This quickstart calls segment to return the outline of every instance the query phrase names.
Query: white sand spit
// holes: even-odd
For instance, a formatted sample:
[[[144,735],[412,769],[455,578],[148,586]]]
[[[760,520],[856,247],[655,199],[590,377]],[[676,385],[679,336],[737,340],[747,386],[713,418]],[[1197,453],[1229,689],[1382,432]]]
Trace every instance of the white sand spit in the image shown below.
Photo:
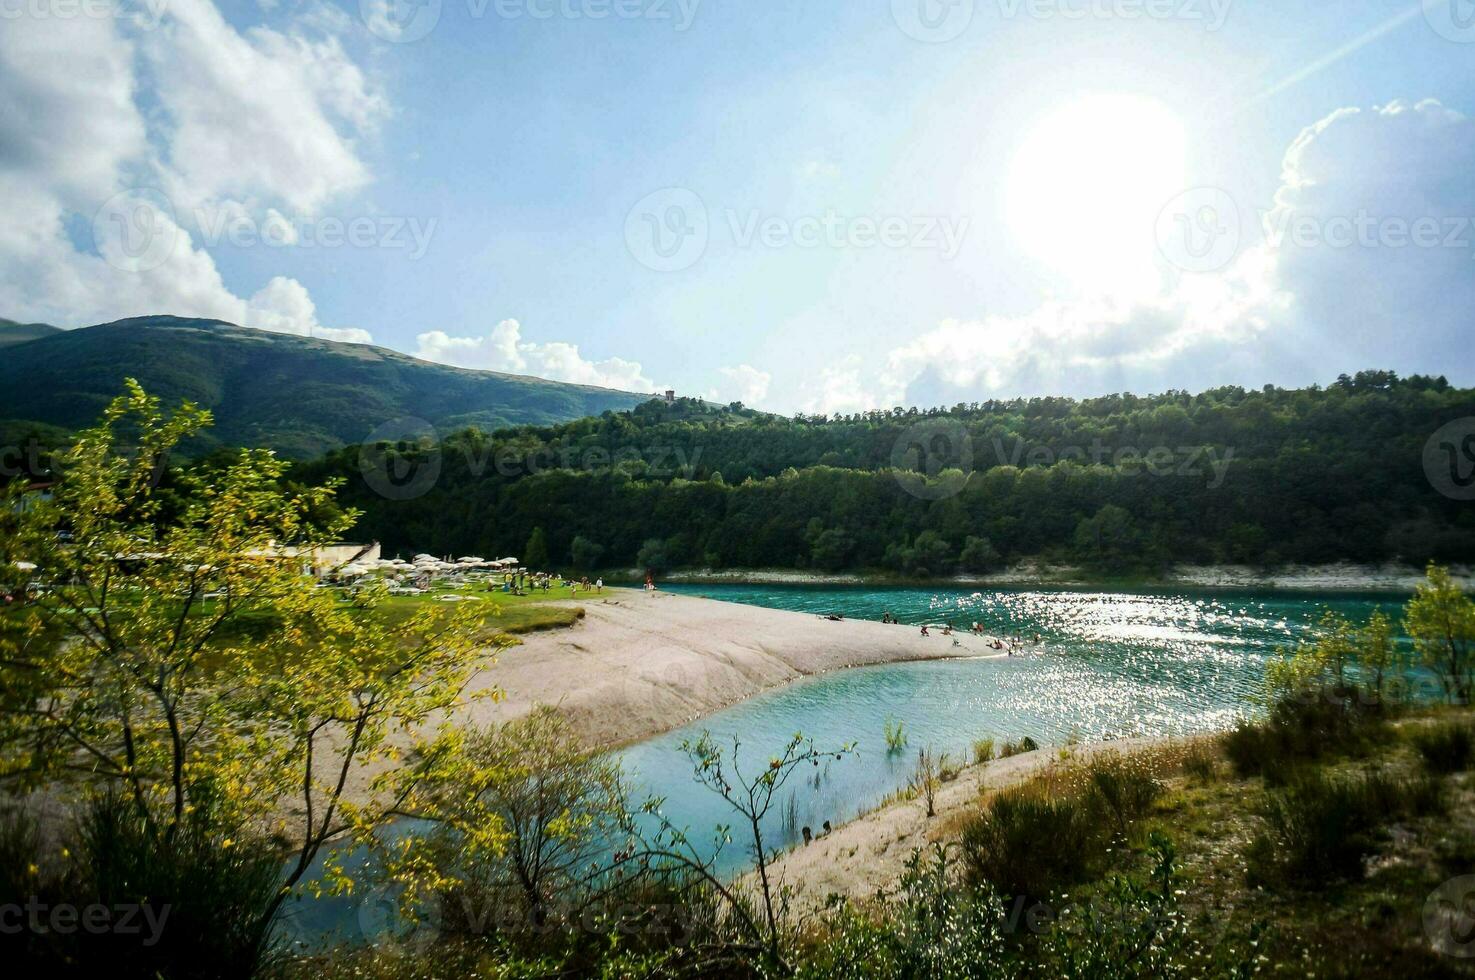
[[[579,598],[587,617],[570,628],[525,636],[521,645],[502,651],[496,665],[476,676],[472,689],[499,686],[506,693],[502,702],[475,702],[467,719],[481,725],[518,716],[541,704],[559,706],[592,746],[613,746],[657,734],[801,677],[849,667],[903,661],[1005,655],[988,647],[993,638],[958,634],[959,645],[937,632],[922,638],[917,627],[851,620],[832,622],[818,616],[679,595],[620,591],[605,598]]]

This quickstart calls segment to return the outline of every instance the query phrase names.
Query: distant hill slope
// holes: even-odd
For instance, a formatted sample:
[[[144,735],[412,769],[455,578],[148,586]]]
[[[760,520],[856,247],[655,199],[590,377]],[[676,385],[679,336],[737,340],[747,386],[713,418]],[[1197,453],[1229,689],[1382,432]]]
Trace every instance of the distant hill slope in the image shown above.
[[[62,332],[60,328],[45,323],[20,323],[0,317],[0,348],[8,347]]]
[[[467,370],[430,363],[387,349],[261,331],[210,320],[153,315],[73,330],[51,330],[28,342],[8,347],[0,358],[0,419],[24,420],[75,429],[95,422],[107,402],[121,390],[125,378],[134,377],[169,404],[188,398],[214,411],[216,423],[209,431],[210,444],[267,446],[291,457],[306,457],[359,441],[385,422],[408,417],[423,419],[443,430],[472,426],[489,429],[522,424],[552,424],[612,410],[626,410],[651,396],[491,372]]]

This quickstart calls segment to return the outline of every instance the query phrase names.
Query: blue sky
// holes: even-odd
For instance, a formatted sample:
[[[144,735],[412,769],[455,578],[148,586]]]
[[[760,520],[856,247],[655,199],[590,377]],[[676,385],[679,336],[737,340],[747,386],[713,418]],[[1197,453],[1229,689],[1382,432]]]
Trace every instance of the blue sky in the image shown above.
[[[788,411],[829,411],[1031,394],[1327,381],[1340,371],[1380,365],[1473,380],[1469,336],[1474,211],[1475,5],[1466,0],[1327,2],[1220,0],[872,0],[826,4],[720,0],[357,0],[329,3],[122,0],[121,17],[65,17],[42,0],[0,0],[9,13],[0,46],[0,191],[27,200],[0,249],[0,315],[77,325],[151,311],[220,316],[257,326],[372,342],[454,363],[630,387],[661,386]],[[1200,223],[1236,240],[1207,263],[1177,254],[1173,236]],[[364,226],[359,245],[335,243],[334,222]],[[1413,247],[1403,239],[1422,220],[1428,241]]]

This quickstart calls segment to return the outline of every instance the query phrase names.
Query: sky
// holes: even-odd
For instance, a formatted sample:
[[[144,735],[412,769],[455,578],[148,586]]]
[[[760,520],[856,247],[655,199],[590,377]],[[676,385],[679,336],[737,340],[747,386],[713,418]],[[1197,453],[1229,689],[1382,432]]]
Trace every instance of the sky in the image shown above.
[[[1343,372],[1382,367],[1475,382],[1475,0],[640,0],[0,0],[0,316],[72,327],[149,313],[215,317],[260,328],[384,346],[440,362],[641,391],[675,390],[782,412],[829,413],[1029,395],[1327,383]]]

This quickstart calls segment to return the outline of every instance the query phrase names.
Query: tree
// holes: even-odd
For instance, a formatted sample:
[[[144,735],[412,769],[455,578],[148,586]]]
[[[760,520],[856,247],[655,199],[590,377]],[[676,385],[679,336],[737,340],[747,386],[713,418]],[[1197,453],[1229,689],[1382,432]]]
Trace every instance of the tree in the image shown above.
[[[989,539],[985,537],[967,536],[959,560],[962,567],[971,572],[981,573],[993,570],[1001,563],[1001,556]]]
[[[694,859],[685,834],[660,815],[661,800],[648,801],[643,812],[658,819],[658,833],[633,856],[642,863],[663,859],[706,880],[724,900],[732,913],[741,921],[746,932],[761,944],[764,954],[784,973],[790,973],[780,954],[781,931],[769,866],[777,855],[766,843],[762,824],[772,809],[780,791],[801,767],[817,767],[831,759],[838,761],[855,751],[853,743],[834,751],[819,751],[811,740],[797,732],[786,744],[781,754],[772,758],[753,775],[744,775],[739,759],[741,743],[734,737],[731,750],[725,752],[705,730],[698,739],[683,741],[681,748],[693,762],[695,781],[721,798],[739,815],[750,838],[757,871],[763,918],[762,927],[748,912],[745,903],[720,882],[711,870],[716,858]],[[728,840],[727,828],[718,828],[722,840]]]
[[[670,566],[670,560],[666,542],[658,538],[652,538],[645,541],[639,550],[636,561],[638,566],[653,574],[664,573]]]
[[[952,545],[937,532],[932,530],[923,530],[915,539],[911,559],[911,571],[925,575],[939,574],[946,571],[951,565]]]
[[[1406,628],[1423,663],[1438,676],[1447,696],[1460,703],[1470,703],[1475,684],[1475,603],[1454,584],[1447,569],[1432,563],[1428,566],[1425,582],[1418,585],[1405,610]]]
[[[536,931],[546,927],[561,901],[574,905],[560,911],[577,915],[579,903],[592,897],[590,866],[598,866],[627,817],[617,761],[583,748],[568,722],[554,708],[540,707],[520,719],[469,734],[465,744],[464,765],[444,768],[424,796],[441,825],[435,834],[436,867],[455,880],[449,890],[463,897],[463,910],[472,922],[482,920],[490,910],[516,907]],[[483,909],[473,907],[477,901],[488,903]]]
[[[937,794],[942,785],[944,771],[947,765],[947,753],[937,754],[929,747],[919,749],[916,767],[912,779],[912,786],[926,803],[926,815],[929,819],[935,816],[935,806]]]
[[[585,571],[592,571],[596,569],[605,551],[605,547],[582,535],[574,537],[570,551],[570,559],[575,568]]]
[[[1078,524],[1074,538],[1077,551],[1086,560],[1113,568],[1129,563],[1137,556],[1141,538],[1131,514],[1122,507],[1107,503],[1099,509],[1094,516],[1084,519]]]
[[[520,560],[524,566],[534,571],[546,571],[550,564],[548,547],[545,533],[542,526],[534,527]]]
[[[814,539],[811,549],[812,560],[816,567],[829,571],[835,571],[844,568],[855,543],[845,531],[831,528],[820,532]]]
[[[258,936],[264,946],[274,915],[331,838],[350,833],[366,838],[393,816],[431,766],[457,748],[447,723],[472,672],[484,665],[480,616],[433,607],[398,623],[376,614],[377,598],[347,607],[306,573],[313,556],[347,529],[355,515],[347,512],[319,525],[311,515],[333,513],[331,488],[283,490],[284,464],[267,451],[241,451],[224,467],[171,471],[172,494],[159,492],[162,463],[176,446],[208,426],[210,415],[187,403],[169,416],[135,381],[67,453],[53,498],[20,507],[15,488],[0,511],[0,585],[24,599],[6,614],[0,640],[0,778],[20,791],[45,788],[63,797],[115,796],[123,800],[148,841],[163,854],[192,825],[224,836],[246,827],[268,830],[288,851],[282,886],[262,914]],[[353,788],[354,775],[385,770]]]
[[[1380,697],[1385,690],[1385,681],[1390,673],[1402,666],[1393,634],[1391,620],[1379,610],[1374,610],[1367,624],[1358,632],[1357,645],[1357,655],[1360,678]]]

